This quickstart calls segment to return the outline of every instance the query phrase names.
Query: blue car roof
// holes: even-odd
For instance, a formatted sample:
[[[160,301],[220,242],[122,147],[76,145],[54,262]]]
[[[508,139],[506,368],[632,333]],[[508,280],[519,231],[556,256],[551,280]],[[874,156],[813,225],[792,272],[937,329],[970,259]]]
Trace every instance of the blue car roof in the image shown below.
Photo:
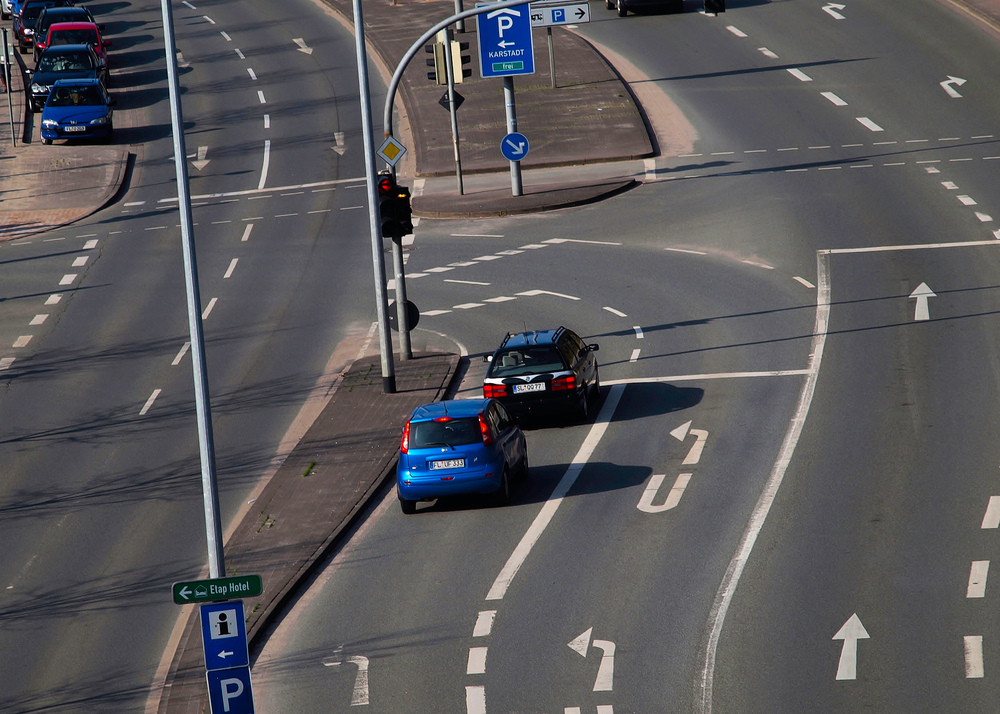
[[[488,399],[475,399],[469,400],[463,399],[438,402],[419,406],[411,414],[410,420],[428,420],[443,417],[466,417],[477,416],[483,409]]]

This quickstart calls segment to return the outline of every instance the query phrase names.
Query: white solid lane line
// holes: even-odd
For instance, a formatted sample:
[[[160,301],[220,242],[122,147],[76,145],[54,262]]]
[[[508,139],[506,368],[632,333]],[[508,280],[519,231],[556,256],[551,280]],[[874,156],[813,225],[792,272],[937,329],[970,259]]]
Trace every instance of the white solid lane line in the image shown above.
[[[984,598],[990,561],[986,560],[984,561],[973,561],[971,566],[969,580],[967,590],[967,598]]]
[[[595,422],[566,472],[517,546],[491,587],[486,600],[499,600],[503,598],[513,579],[558,509],[566,495],[586,465],[604,434],[624,391],[624,385],[614,385],[608,394]]]

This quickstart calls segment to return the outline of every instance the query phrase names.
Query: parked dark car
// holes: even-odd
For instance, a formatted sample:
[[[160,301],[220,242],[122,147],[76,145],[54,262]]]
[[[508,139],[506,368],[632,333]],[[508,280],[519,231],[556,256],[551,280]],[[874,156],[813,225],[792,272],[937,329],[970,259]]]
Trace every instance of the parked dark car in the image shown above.
[[[33,59],[35,63],[46,46],[46,40],[49,28],[53,24],[64,22],[80,22],[97,23],[90,10],[86,7],[69,5],[71,6],[56,6],[44,8],[36,21],[34,29],[34,40]]]
[[[594,354],[600,347],[596,344],[587,344],[574,332],[564,327],[553,330],[535,331],[507,335],[494,355],[486,358],[490,363],[484,382],[484,397],[497,399],[516,417],[561,413],[574,413],[584,420],[588,417],[591,401],[598,396],[600,384],[597,359]]]
[[[93,79],[68,79],[58,80],[52,88],[41,115],[41,136],[43,144],[51,144],[53,140],[62,139],[98,138],[110,142],[113,138],[113,109],[115,102],[101,82]]]
[[[606,9],[615,9],[619,17],[625,17],[629,11],[636,12],[662,12],[668,10],[675,12],[683,12],[683,0],[605,0]]]
[[[41,56],[36,69],[31,75],[29,90],[31,109],[37,113],[44,106],[52,86],[57,80],[94,78],[106,85],[106,68],[100,61],[92,48],[88,45],[61,45],[47,49]]]
[[[34,43],[34,31],[39,16],[44,8],[59,6],[68,6],[72,4],[71,0],[25,0],[14,16],[14,31],[20,53],[25,55]]]

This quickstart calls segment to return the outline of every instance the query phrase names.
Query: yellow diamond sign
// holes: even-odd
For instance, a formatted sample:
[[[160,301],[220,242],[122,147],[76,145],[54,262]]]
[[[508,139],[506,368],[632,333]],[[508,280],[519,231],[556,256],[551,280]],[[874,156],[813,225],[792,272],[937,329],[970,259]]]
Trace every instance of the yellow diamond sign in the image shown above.
[[[389,135],[379,148],[376,153],[380,157],[390,166],[394,167],[406,152],[406,148],[393,137]]]

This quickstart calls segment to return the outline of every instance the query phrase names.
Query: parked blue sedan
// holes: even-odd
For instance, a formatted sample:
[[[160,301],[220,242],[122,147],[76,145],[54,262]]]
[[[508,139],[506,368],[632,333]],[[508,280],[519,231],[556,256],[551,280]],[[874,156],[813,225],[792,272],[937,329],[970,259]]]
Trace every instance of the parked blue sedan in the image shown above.
[[[113,108],[116,103],[99,80],[93,79],[69,79],[59,80],[54,84],[42,111],[41,124],[42,144],[51,144],[54,139],[97,138],[110,142],[113,137]]]
[[[417,501],[449,496],[475,494],[490,495],[499,506],[508,503],[511,481],[528,477],[527,451],[524,435],[499,401],[492,399],[447,401],[424,405],[414,410],[404,427],[397,468],[397,492],[403,514],[415,513]]]

